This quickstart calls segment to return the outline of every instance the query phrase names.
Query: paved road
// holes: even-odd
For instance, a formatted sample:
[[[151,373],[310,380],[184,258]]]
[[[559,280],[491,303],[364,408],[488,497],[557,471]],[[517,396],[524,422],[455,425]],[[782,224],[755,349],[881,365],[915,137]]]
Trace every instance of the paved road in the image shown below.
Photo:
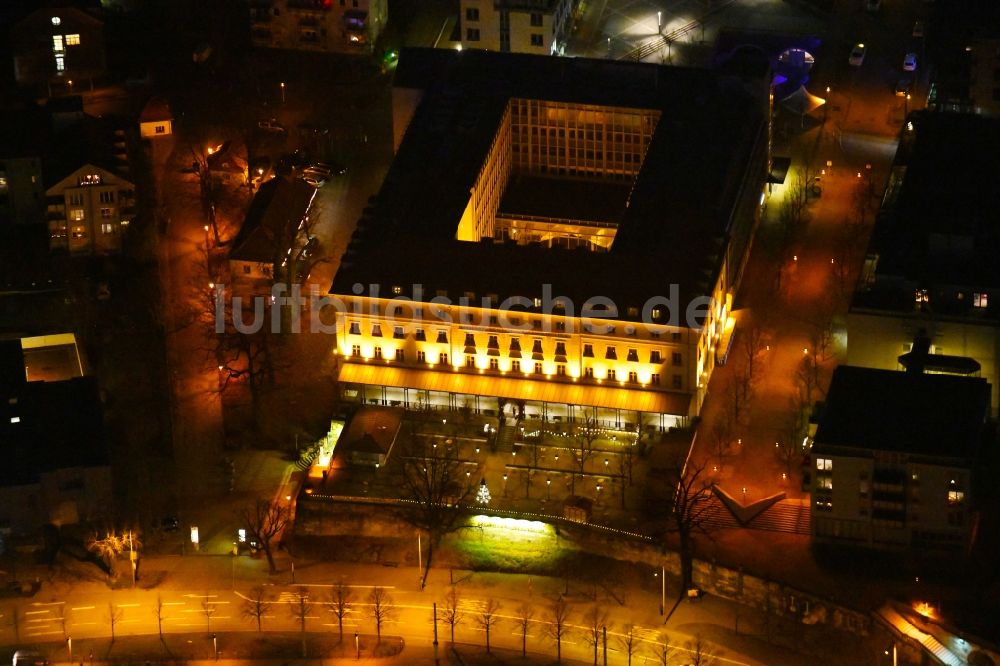
[[[383,586],[392,598],[395,610],[383,632],[404,637],[408,645],[429,645],[432,639],[432,602],[442,603],[450,587],[448,572],[434,570],[424,591],[417,590],[418,569],[411,567],[394,568],[338,563],[300,563],[294,585],[286,560],[279,575],[267,576],[264,561],[243,557],[201,555],[169,558],[149,558],[143,564],[148,572],[163,571],[167,576],[155,590],[108,590],[102,583],[48,584],[33,599],[3,605],[0,621],[0,644],[15,644],[13,620],[16,611],[22,641],[53,642],[54,658],[63,658],[64,636],[72,636],[80,654],[88,640],[110,635],[110,605],[119,616],[114,629],[117,636],[157,633],[157,599],[162,603],[162,624],[164,633],[254,632],[254,620],[242,616],[243,604],[254,586],[261,585],[274,602],[262,620],[265,631],[297,631],[300,625],[290,610],[299,590],[304,590],[313,605],[307,615],[307,632],[336,632],[337,620],[323,605],[335,581],[344,581],[353,593],[352,605],[345,619],[345,631],[372,635],[375,629],[367,596],[375,583]],[[719,664],[800,664],[803,659],[747,634],[752,616],[744,611],[739,636],[731,630],[739,608],[723,600],[708,597],[695,604],[683,602],[672,615],[666,630],[658,613],[659,595],[631,592],[627,607],[607,603],[610,664],[626,662],[618,641],[624,626],[633,624],[646,649],[664,637],[682,654],[695,633],[721,645]],[[515,575],[462,573],[454,574],[464,620],[456,628],[456,641],[482,645],[483,634],[474,621],[488,598],[499,600],[501,622],[491,634],[492,645],[519,650],[521,635],[515,623],[517,606],[527,600],[536,612],[529,628],[528,644],[531,651],[551,654],[555,647],[546,634],[548,600],[562,591],[563,580]],[[585,660],[592,650],[585,642],[584,614],[594,602],[571,587],[569,633],[563,644],[563,656]],[[447,638],[447,626],[439,620],[440,636]]]

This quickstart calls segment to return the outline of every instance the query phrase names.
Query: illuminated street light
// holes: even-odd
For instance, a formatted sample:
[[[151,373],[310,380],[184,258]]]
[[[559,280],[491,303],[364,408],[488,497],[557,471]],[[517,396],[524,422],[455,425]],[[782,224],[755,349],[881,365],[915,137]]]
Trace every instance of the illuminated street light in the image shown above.
[[[551,492],[551,479],[549,478],[550,479],[546,479],[547,491],[547,500],[551,500],[550,490]]]
[[[282,104],[284,104],[286,100],[285,95],[285,90],[286,86],[284,82],[280,83],[281,96],[281,100]]]

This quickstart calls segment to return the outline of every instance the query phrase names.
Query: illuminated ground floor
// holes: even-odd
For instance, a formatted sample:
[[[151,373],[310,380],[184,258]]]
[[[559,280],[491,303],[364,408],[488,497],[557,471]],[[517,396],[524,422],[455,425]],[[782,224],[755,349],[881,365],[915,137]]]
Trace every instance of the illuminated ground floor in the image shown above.
[[[367,364],[345,363],[340,372],[341,398],[347,402],[369,405],[395,406],[417,411],[452,411],[469,410],[474,414],[491,417],[499,416],[501,406],[512,420],[523,401],[525,420],[549,423],[572,423],[593,417],[599,426],[625,430],[665,431],[671,428],[686,425],[692,400],[689,394],[678,392],[654,391],[607,386],[408,369]]]

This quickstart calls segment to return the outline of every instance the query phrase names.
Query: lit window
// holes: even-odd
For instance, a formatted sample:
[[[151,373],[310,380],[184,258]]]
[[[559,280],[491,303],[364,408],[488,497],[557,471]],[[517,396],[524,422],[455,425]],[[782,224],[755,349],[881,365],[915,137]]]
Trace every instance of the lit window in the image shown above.
[[[988,293],[974,293],[974,307],[979,308],[988,308]]]
[[[392,293],[398,295],[402,293],[402,288],[399,286],[393,286],[392,289]]]
[[[498,370],[499,368],[498,359],[494,358],[490,358],[489,361],[489,368],[492,370]]]
[[[542,305],[542,299],[537,297],[533,299],[534,307],[541,307]]]
[[[817,487],[824,489],[832,489],[832,476],[828,475],[817,476]]]
[[[54,35],[52,39],[53,39],[53,50],[56,54],[64,51],[64,41],[62,35]]]
[[[85,211],[81,207],[77,209],[72,209],[71,212],[70,218],[75,221],[82,221],[85,217]]]
[[[51,21],[52,25],[57,26],[61,24],[61,18],[57,16],[52,16]]]
[[[637,383],[638,381],[638,377],[637,372],[633,371],[629,371],[628,376],[628,381],[631,383]]]
[[[383,357],[382,347],[381,346],[378,346],[374,347],[374,358],[378,359],[382,359]]]
[[[361,349],[360,345],[352,345],[352,350],[351,355],[354,357],[360,357],[361,355]]]
[[[948,498],[948,505],[953,507],[960,506],[964,503],[964,492],[959,490],[949,490],[947,498]]]
[[[103,234],[108,235],[114,233],[114,225],[111,223],[102,223],[101,228]]]
[[[475,368],[475,356],[471,355],[467,355],[466,358],[466,362],[465,364],[467,368]]]
[[[832,471],[832,459],[820,458],[816,458],[816,470]]]
[[[20,422],[20,418],[17,416],[12,416],[14,417],[10,417],[10,423],[15,424]]]
[[[65,36],[65,43],[67,46],[74,45],[80,45],[80,34],[69,34]]]
[[[65,64],[63,56],[56,56],[55,61],[56,66],[56,70],[60,72],[65,71]]]
[[[616,369],[609,369],[607,372],[607,378],[610,380],[616,380],[617,376],[616,373]]]

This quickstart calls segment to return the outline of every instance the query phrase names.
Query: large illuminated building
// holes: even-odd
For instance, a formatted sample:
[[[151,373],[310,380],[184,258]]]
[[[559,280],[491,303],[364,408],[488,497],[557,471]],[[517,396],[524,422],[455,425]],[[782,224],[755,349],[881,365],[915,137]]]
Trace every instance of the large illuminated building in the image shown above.
[[[525,417],[565,422],[591,415],[609,427],[671,427],[700,412],[713,366],[726,354],[732,331],[730,311],[758,216],[768,164],[768,84],[766,70],[751,75],[630,63],[513,54],[419,50],[403,52],[394,84],[393,117],[396,155],[381,190],[361,217],[330,291],[345,304],[337,316],[338,353],[343,357],[339,376],[343,399],[415,409],[467,409],[486,414],[524,407]],[[712,301],[689,316],[688,305]]]

